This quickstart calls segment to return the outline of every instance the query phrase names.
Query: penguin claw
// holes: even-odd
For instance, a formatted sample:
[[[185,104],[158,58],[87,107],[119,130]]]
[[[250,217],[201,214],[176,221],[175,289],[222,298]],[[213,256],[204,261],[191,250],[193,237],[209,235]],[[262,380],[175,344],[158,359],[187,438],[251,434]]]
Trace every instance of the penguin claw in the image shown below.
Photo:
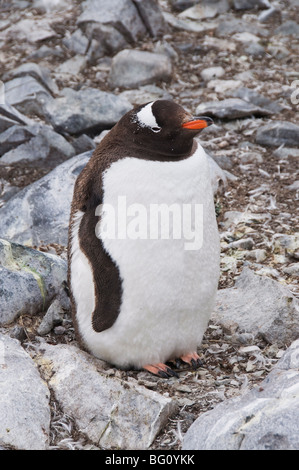
[[[169,367],[166,365],[162,363],[157,363],[159,364],[151,364],[143,366],[143,370],[144,369],[153,374],[162,378],[177,377],[178,379],[178,374]]]
[[[193,369],[196,369],[203,365],[203,364],[198,355],[196,352],[191,352],[191,353],[181,356],[180,358],[183,362],[187,363],[192,366]]]

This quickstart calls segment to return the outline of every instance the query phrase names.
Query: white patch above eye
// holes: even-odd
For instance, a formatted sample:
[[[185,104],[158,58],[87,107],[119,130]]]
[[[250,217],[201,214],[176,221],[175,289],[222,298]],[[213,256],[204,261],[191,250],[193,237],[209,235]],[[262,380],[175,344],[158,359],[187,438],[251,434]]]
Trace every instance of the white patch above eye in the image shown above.
[[[136,115],[138,124],[142,127],[146,127],[150,128],[153,132],[158,132],[162,129],[161,128],[157,123],[154,115],[152,111],[152,108],[153,102],[150,102],[139,111]]]

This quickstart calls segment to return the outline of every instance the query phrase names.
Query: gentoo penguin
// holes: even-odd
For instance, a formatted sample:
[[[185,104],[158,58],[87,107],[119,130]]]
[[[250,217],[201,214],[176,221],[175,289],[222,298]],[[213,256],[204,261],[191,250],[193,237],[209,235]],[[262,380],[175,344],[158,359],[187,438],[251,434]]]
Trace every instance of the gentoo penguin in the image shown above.
[[[102,140],[76,181],[71,209],[68,252],[69,270],[69,283],[75,329],[81,346],[94,355],[120,368],[144,369],[164,378],[175,374],[170,365],[172,360],[179,359],[194,366],[198,363],[197,348],[200,344],[213,308],[219,279],[220,248],[207,157],[202,147],[194,138],[201,130],[213,123],[210,118],[200,117],[195,118],[174,102],[166,100],[158,100],[137,107],[124,115]],[[192,243],[192,237],[197,239],[197,243]],[[159,224],[163,214],[163,223]]]

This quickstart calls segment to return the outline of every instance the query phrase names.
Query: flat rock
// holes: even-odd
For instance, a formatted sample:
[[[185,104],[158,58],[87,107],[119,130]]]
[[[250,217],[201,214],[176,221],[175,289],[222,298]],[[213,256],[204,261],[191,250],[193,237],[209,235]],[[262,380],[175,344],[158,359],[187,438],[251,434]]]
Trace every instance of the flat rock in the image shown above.
[[[260,385],[238,397],[226,400],[218,405],[212,410],[201,415],[190,427],[184,437],[182,450],[299,450],[299,409],[298,405],[299,395],[299,340],[293,342],[268,376]]]
[[[0,156],[13,149],[19,145],[31,139],[35,135],[27,126],[13,125],[6,130],[2,133],[0,133]]]
[[[239,33],[248,32],[258,36],[266,37],[270,34],[267,28],[255,23],[245,21],[244,19],[238,18],[232,16],[220,22],[215,32],[216,36],[223,37],[226,39],[235,33]]]
[[[54,168],[61,163],[75,154],[75,148],[62,136],[54,131],[48,126],[41,126],[37,125],[24,127],[17,126],[17,129],[10,128],[4,134],[0,135],[0,142],[5,136],[5,141],[4,150],[8,147],[13,147],[2,156],[0,163],[12,164],[22,162],[29,164],[40,165],[50,168]],[[19,146],[13,145],[18,143],[16,139],[19,139]],[[23,138],[23,144],[21,141]],[[29,138],[31,133],[31,138]]]
[[[213,79],[218,78],[224,75],[225,75],[225,71],[223,67],[219,66],[214,66],[216,67],[209,67],[202,70],[200,74],[202,79],[205,81],[209,81]]]
[[[6,73],[4,77],[12,78],[25,77],[30,76],[36,79],[43,87],[47,89],[48,92],[55,94],[59,92],[58,88],[55,82],[52,80],[50,72],[47,68],[41,66],[33,62],[27,62]]]
[[[43,117],[43,108],[48,101],[53,100],[52,96],[46,88],[35,78],[29,75],[24,78],[21,76],[5,82],[5,98],[7,103],[26,115],[29,114],[35,114],[38,116]]]
[[[10,323],[22,314],[34,315],[47,309],[54,297],[61,297],[63,301],[66,295],[64,289],[67,277],[67,267],[66,262],[57,256],[41,252],[19,244],[14,243],[0,238],[0,288],[1,294],[0,307],[0,325],[6,325]]]
[[[268,109],[272,113],[278,113],[282,111],[283,107],[277,102],[271,100],[267,97],[258,93],[254,89],[250,89],[246,87],[240,87],[233,92],[233,96],[241,99],[249,103],[252,103],[264,109]]]
[[[221,119],[236,119],[251,116],[267,116],[273,113],[269,110],[243,100],[239,98],[229,98],[219,101],[213,101],[200,104],[196,109],[196,115],[205,115],[215,117]]]
[[[101,91],[94,88],[87,88],[76,91],[70,88],[66,88],[61,92],[61,96],[47,103],[45,110],[45,118],[54,128],[58,132],[72,134],[81,134],[91,132],[99,133],[102,130],[112,127],[124,114],[130,110],[132,106],[126,99],[113,94]]]
[[[159,80],[168,81],[172,78],[172,65],[170,59],[165,55],[144,51],[125,49],[118,53],[113,59],[111,69],[108,80],[110,86],[113,88],[119,87],[132,88],[152,83]]]
[[[51,28],[51,24],[47,18],[25,18],[14,24],[3,32],[5,38],[8,37],[12,38],[15,40],[24,41],[35,44],[41,41],[52,39],[58,36],[57,35],[56,32]]]
[[[258,9],[262,9],[270,7],[270,4],[268,0],[233,0],[234,9],[239,10]]]
[[[278,282],[267,277],[256,274],[249,268],[245,267],[236,282],[234,287],[219,290],[217,294],[217,305],[212,318],[229,330],[238,330],[253,334],[257,338],[261,337],[269,343],[274,343],[282,347],[289,344],[299,336],[299,304],[297,300],[287,287]]]
[[[106,374],[101,370],[103,362],[71,345],[55,345],[45,344],[40,346],[40,363],[51,377],[48,383],[64,412],[74,420],[79,431],[83,433],[96,445],[108,449],[147,449],[151,444],[168,419],[176,410],[176,403],[171,399],[138,385],[136,381],[124,381]]]
[[[55,243],[66,245],[68,236],[68,228],[71,202],[73,194],[73,189],[76,179],[90,158],[92,151],[90,151],[71,158],[57,167],[45,176],[20,191],[7,202],[4,207],[0,208],[0,217],[1,221],[0,232],[0,236],[16,242],[33,246],[38,246],[42,244]]]
[[[49,402],[50,394],[46,385],[40,376],[36,366],[31,358],[24,350],[18,341],[0,333],[0,446],[7,448],[12,448],[18,450],[46,450],[48,445],[50,422],[50,411]]]
[[[277,146],[284,145],[287,147],[299,147],[299,126],[291,122],[285,121],[274,121],[267,124],[258,128],[256,135],[256,141],[259,145],[272,146]]]
[[[147,31],[145,26],[134,3],[130,0],[87,0],[82,3],[82,12],[77,21],[78,25],[82,26],[83,23],[94,22],[111,26],[122,34],[125,38],[127,42],[134,42],[146,35]]]

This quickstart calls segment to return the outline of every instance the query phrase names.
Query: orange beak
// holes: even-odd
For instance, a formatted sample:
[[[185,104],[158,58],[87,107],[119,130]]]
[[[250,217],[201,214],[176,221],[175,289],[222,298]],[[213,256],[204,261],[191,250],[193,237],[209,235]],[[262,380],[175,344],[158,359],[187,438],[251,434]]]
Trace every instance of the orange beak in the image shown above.
[[[184,123],[182,126],[182,127],[187,129],[198,130],[203,129],[213,124],[213,120],[211,118],[207,117],[199,117],[195,119]]]

